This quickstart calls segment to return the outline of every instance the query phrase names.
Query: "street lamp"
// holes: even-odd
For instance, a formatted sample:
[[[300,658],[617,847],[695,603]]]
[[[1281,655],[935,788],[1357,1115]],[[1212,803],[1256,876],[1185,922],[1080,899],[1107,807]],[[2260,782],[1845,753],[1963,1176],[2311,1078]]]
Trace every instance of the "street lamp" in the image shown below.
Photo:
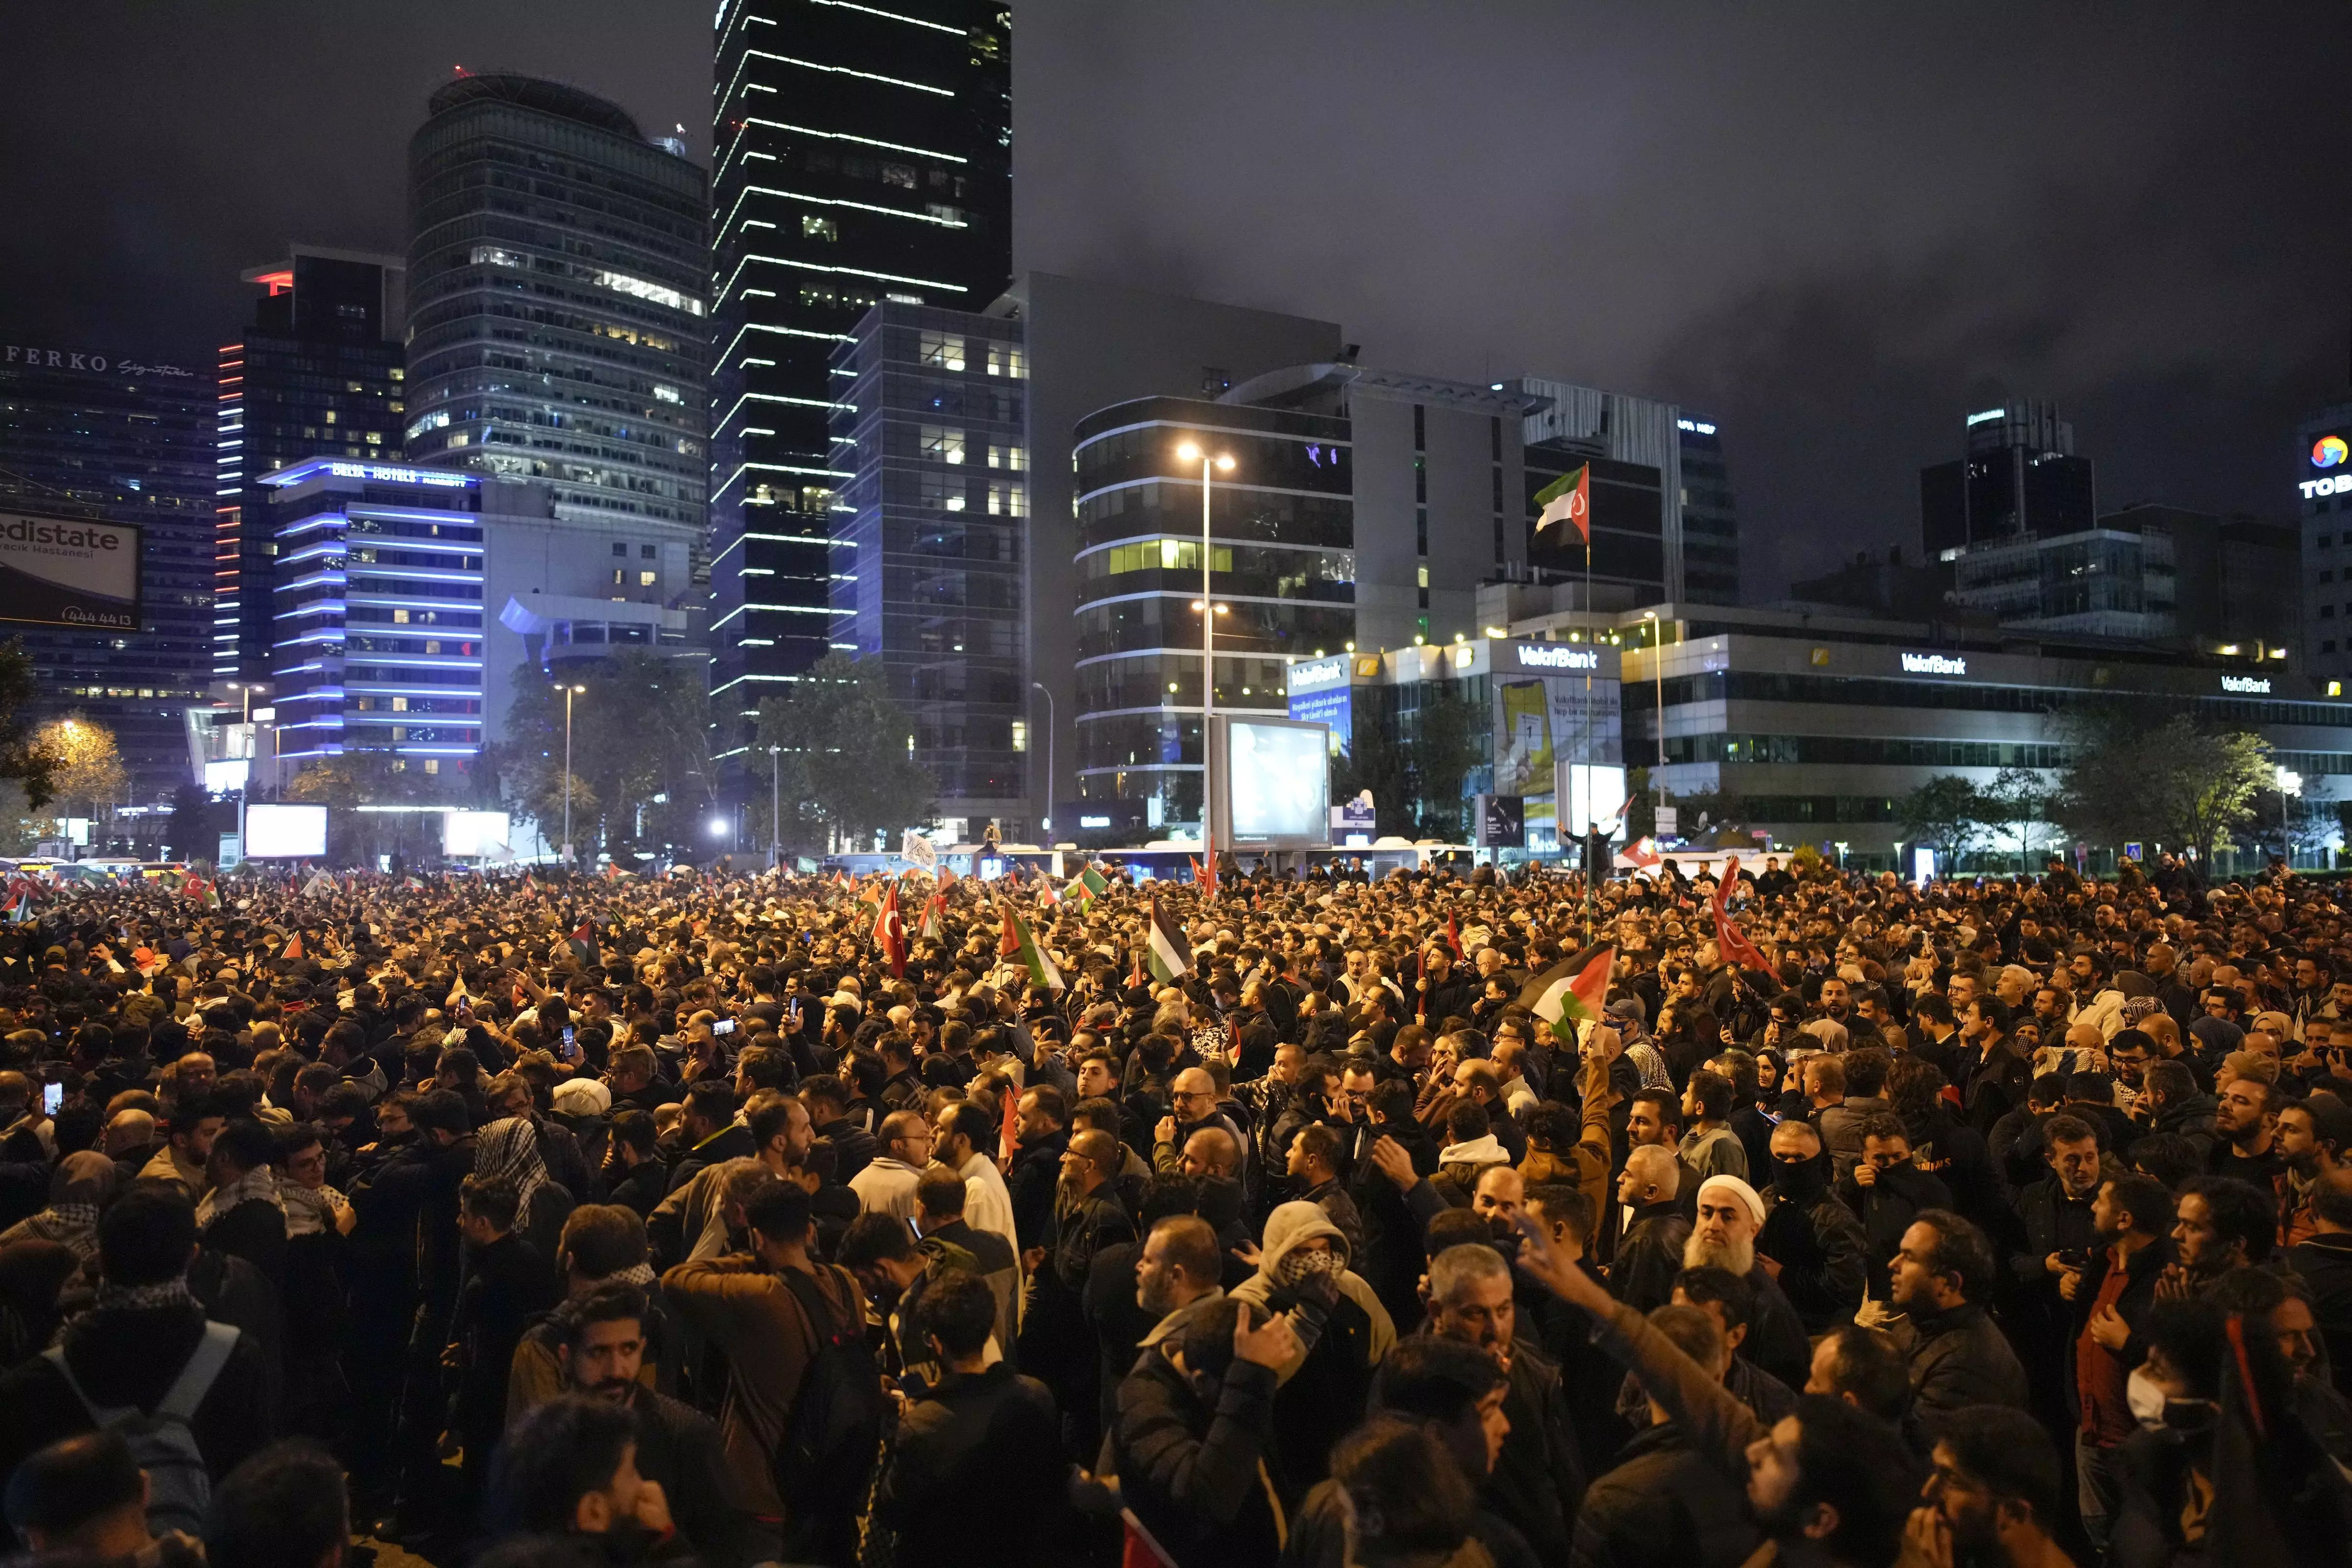
[[[1202,611],[1203,690],[1202,724],[1202,837],[1204,856],[1213,857],[1213,769],[1210,753],[1213,705],[1213,612],[1223,612],[1226,607],[1213,605],[1212,580],[1211,504],[1213,469],[1232,470],[1236,464],[1229,454],[1210,455],[1195,444],[1188,441],[1179,447],[1176,455],[1186,464],[1198,460],[1202,465],[1203,493],[1201,561],[1203,597],[1194,607]]]
[[[772,745],[768,748],[772,758],[772,823],[771,870],[776,869],[781,863],[780,816],[780,746]]]
[[[2274,770],[2275,781],[2281,799],[2282,860],[2292,868],[2292,845],[2287,801],[2290,796],[2299,796],[2304,780],[2299,774],[2283,766],[2277,766]]]
[[[1663,694],[1663,664],[1662,644],[1663,624],[1655,610],[1643,612],[1643,620],[1651,622],[1654,678],[1655,685],[1655,701],[1654,718],[1656,740],[1657,804],[1663,808],[1665,799],[1663,774],[1665,759],[1664,738],[1664,721]]]
[[[1055,773],[1055,704],[1050,690],[1040,682],[1033,682],[1033,687],[1046,698],[1048,708],[1048,722],[1046,735],[1048,745],[1048,775],[1046,782],[1045,811],[1041,819],[1047,848],[1052,845],[1051,809]]]
[[[586,692],[585,685],[565,685],[561,687],[565,696],[564,719],[565,726],[563,811],[564,821],[562,859],[568,868],[573,862],[572,822],[572,704],[574,696]]]

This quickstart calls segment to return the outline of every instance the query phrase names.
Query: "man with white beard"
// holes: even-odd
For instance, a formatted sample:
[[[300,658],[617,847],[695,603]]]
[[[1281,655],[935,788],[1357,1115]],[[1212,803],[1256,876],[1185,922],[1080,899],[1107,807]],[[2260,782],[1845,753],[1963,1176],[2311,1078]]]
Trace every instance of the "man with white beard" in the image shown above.
[[[1754,1242],[1766,1217],[1762,1198],[1748,1182],[1735,1176],[1719,1175],[1707,1178],[1698,1188],[1695,1223],[1684,1249],[1684,1268],[1719,1267],[1748,1281],[1757,1295],[1753,1328],[1738,1353],[1792,1387],[1801,1387],[1810,1373],[1811,1346],[1802,1322],[1777,1282],[1778,1262],[1758,1257]]]

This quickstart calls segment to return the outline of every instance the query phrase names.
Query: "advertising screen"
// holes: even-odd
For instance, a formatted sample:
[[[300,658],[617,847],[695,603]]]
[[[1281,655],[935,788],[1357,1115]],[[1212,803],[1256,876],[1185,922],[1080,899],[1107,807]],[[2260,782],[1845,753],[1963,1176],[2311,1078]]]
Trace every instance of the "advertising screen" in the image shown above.
[[[1223,739],[1219,814],[1221,835],[1232,846],[1270,848],[1327,846],[1329,841],[1328,733],[1323,725],[1265,719],[1220,718],[1218,731]]]
[[[324,856],[326,850],[328,808],[323,806],[254,804],[246,809],[246,859]]]
[[[0,510],[0,621],[135,632],[142,629],[142,529],[133,525]]]
[[[443,853],[451,857],[478,857],[491,854],[507,847],[509,841],[509,814],[501,811],[452,810],[443,816]]]

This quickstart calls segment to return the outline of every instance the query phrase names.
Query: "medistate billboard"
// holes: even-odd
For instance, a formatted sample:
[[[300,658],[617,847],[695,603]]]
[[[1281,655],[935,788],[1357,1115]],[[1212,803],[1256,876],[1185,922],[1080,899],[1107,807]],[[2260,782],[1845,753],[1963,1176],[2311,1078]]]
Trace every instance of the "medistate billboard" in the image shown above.
[[[142,628],[142,537],[137,525],[0,509],[0,622],[135,632]]]

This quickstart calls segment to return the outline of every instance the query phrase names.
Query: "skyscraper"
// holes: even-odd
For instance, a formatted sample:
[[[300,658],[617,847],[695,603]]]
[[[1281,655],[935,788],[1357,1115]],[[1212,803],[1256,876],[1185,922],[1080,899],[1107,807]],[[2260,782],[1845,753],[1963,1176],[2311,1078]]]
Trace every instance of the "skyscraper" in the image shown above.
[[[708,178],[676,139],[648,139],[621,108],[566,85],[507,74],[462,77],[432,94],[429,118],[410,141],[410,241],[406,448],[411,461],[548,483],[559,517],[589,525],[615,517],[666,525],[697,538],[707,523]]]
[[[834,420],[834,460],[845,473],[834,500],[833,644],[885,661],[892,694],[913,718],[917,760],[931,773],[940,815],[961,835],[1026,823],[1025,750],[1032,745],[1026,714],[1023,577],[1029,517],[1023,400],[1026,367],[1021,324],[1006,318],[885,302],[869,312],[835,355],[843,399]]]
[[[713,697],[722,755],[740,750],[755,706],[830,650],[835,492],[849,472],[833,458],[831,420],[843,400],[831,358],[869,308],[884,302],[977,312],[1005,288],[1011,267],[1009,9],[996,0],[899,0],[887,6],[728,0],[718,12],[715,42],[711,449]]]
[[[404,311],[402,259],[297,245],[284,261],[246,271],[244,280],[265,288],[243,340],[220,348],[217,481],[218,547],[214,595],[212,676],[218,681],[267,682],[273,642],[272,540],[265,520],[270,494],[260,476],[311,456],[330,455],[373,460],[397,459],[402,451],[404,350],[397,340]]]
[[[2073,428],[2048,403],[2021,400],[1968,415],[1965,457],[1921,470],[1922,542],[1931,559],[1955,549],[2021,538],[2047,538],[2089,531],[2096,523],[2095,471],[2091,459],[2075,455]]]
[[[200,364],[39,343],[16,334],[0,334],[0,508],[61,517],[93,517],[141,526],[143,581],[142,629],[133,633],[0,624],[0,639],[21,634],[33,660],[38,688],[36,719],[79,709],[113,730],[135,800],[152,804],[190,776],[184,710],[203,697],[210,654],[214,551],[214,388]]]

